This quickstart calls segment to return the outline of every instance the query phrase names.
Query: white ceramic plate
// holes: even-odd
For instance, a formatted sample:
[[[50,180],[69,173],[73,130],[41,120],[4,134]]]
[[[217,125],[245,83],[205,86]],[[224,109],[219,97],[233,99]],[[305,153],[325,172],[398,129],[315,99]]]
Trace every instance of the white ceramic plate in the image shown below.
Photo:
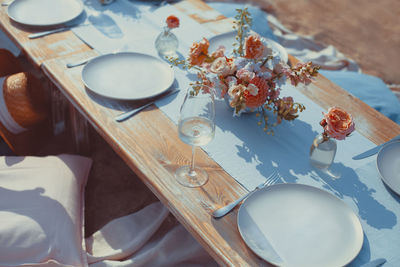
[[[124,100],[138,100],[156,96],[166,91],[172,84],[174,80],[174,70],[167,64],[158,58],[148,55],[131,52],[123,52],[119,53],[109,54],[97,57],[88,62],[82,70],[82,80],[87,88],[98,94],[106,97]]]
[[[236,31],[232,31],[230,32],[214,36],[209,39],[209,52],[213,52],[221,45],[225,46],[226,50],[226,54],[228,54],[232,52],[234,47],[233,44],[238,41],[235,40],[236,35]],[[275,52],[279,54],[280,57],[283,62],[288,62],[288,55],[286,49],[278,43],[270,39],[263,37],[267,42],[270,48],[272,48]]]
[[[8,16],[13,20],[18,23],[30,26],[38,26],[42,27],[59,25],[70,21],[78,17],[83,11],[83,6],[81,1],[77,0],[15,0],[8,6]]]
[[[303,266],[312,267],[343,266],[349,263],[358,255],[363,243],[363,232],[361,224],[356,214],[342,201],[326,191],[310,186],[298,184],[278,184],[253,192],[244,202],[241,206],[238,213],[238,225],[241,236],[249,247],[259,256],[265,260],[278,265],[271,256],[271,251],[266,250],[266,239],[283,261],[285,266]]]
[[[377,168],[380,175],[385,184],[389,187],[395,192],[400,195],[400,141],[396,141],[387,144],[380,149],[377,156]]]

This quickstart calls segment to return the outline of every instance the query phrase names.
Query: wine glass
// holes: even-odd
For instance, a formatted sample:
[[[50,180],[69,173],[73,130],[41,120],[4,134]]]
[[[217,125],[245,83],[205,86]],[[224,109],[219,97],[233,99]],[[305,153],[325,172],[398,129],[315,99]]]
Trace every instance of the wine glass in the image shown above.
[[[189,88],[180,110],[180,116],[178,126],[179,137],[183,142],[192,146],[192,157],[190,165],[183,166],[177,169],[175,175],[178,182],[184,186],[189,187],[198,187],[204,185],[208,180],[208,176],[207,172],[200,168],[195,166],[194,159],[196,147],[204,145],[210,142],[214,138],[215,130],[215,124],[214,120],[215,116],[214,97],[212,88],[203,85],[203,89],[198,92],[194,92],[192,88]]]

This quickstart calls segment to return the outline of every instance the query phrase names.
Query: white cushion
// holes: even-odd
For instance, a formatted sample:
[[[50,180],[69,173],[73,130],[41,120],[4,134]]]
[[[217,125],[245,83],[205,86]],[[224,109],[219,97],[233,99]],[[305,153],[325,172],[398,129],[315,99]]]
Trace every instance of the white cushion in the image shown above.
[[[42,157],[0,157],[0,266],[18,266],[22,265],[37,266],[87,266],[87,261],[85,249],[83,228],[84,214],[84,190],[92,161],[88,158],[80,156],[65,155]]]

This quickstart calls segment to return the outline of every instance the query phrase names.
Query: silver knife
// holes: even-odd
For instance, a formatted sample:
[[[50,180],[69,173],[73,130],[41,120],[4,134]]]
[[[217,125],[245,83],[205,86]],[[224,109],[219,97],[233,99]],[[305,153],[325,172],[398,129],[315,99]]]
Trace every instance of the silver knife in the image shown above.
[[[121,122],[125,120],[139,112],[149,106],[153,104],[157,101],[168,96],[174,95],[175,94],[179,92],[179,89],[176,89],[169,92],[163,96],[147,103],[146,104],[134,109],[123,113],[115,117],[115,120],[119,122]]]
[[[400,134],[392,139],[386,142],[375,147],[364,152],[353,157],[352,158],[353,160],[357,160],[365,158],[373,155],[377,153],[382,147],[388,143],[390,143],[397,140],[400,140]]]
[[[66,31],[71,29],[75,27],[86,26],[91,25],[87,23],[82,23],[84,24],[79,24],[63,27],[51,30],[39,32],[33,33],[28,35],[28,38],[31,39],[39,38],[41,37],[55,33]]]

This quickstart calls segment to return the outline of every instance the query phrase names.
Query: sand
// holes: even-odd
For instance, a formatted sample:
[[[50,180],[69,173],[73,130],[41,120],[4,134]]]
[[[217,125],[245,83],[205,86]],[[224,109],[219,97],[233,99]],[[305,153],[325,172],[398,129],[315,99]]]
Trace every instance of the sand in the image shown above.
[[[358,63],[364,73],[379,77],[389,84],[400,84],[400,0],[383,0],[379,1],[361,0],[332,0],[328,1],[312,0],[261,0],[243,1],[235,0],[235,2],[251,3],[274,15],[285,26],[297,34],[311,36],[318,42],[327,45],[332,45],[345,55]]]

